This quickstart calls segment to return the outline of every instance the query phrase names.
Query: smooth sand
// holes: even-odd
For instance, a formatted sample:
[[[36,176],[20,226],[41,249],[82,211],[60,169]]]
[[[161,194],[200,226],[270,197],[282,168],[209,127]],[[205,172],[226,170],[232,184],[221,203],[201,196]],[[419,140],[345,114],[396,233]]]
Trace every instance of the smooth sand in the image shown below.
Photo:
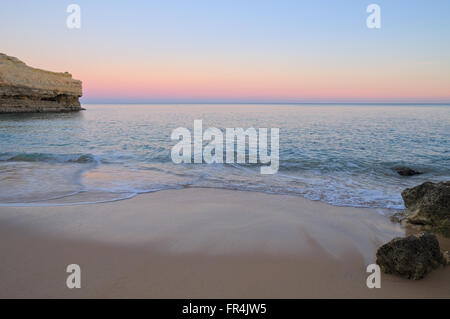
[[[57,298],[61,297],[112,298],[124,297],[151,298],[357,298],[395,298],[450,297],[450,267],[438,269],[421,281],[411,281],[382,274],[381,289],[368,289],[366,285],[366,266],[374,261],[377,247],[394,237],[405,235],[405,230],[374,210],[337,207],[296,197],[246,192],[195,188],[195,189],[173,190],[141,195],[129,200],[102,204],[55,207],[0,207],[0,297]],[[73,263],[80,264],[82,271],[82,288],[69,290],[66,286],[66,266]],[[442,242],[443,248],[448,249],[448,242]]]

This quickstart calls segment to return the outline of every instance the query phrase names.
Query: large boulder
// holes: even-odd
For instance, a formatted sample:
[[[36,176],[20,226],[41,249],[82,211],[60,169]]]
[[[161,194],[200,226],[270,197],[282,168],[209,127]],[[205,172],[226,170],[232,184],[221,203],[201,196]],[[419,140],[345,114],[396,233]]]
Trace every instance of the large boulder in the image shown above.
[[[400,276],[415,280],[421,279],[433,270],[442,265],[446,265],[446,261],[440,250],[439,243],[436,237],[429,233],[423,232],[417,235],[411,235],[405,238],[396,238],[385,244],[379,248],[376,254],[377,258],[376,262],[380,267],[383,272]]]
[[[401,194],[405,204],[408,213],[407,222],[411,224],[424,226],[423,227],[428,230],[440,233],[446,236],[450,236],[450,181],[437,183],[426,182],[418,186],[409,189],[405,189]]]

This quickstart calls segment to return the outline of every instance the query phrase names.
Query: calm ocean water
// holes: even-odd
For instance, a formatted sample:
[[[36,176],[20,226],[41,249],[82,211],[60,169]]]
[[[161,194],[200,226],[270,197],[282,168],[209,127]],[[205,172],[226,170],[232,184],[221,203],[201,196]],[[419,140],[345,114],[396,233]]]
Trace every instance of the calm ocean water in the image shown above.
[[[401,190],[427,181],[450,180],[450,106],[396,105],[142,105],[85,105],[87,112],[67,114],[0,115],[0,205],[51,205],[101,202],[129,198],[137,194],[167,189],[179,189],[187,187],[209,187],[295,195],[342,206],[390,208],[403,209]],[[175,142],[170,139],[171,130],[181,126],[192,130],[194,119],[203,119],[203,128],[214,127],[222,129],[229,127],[280,127],[280,169],[277,175],[260,175],[258,166],[219,164],[172,164],[170,151]],[[401,177],[391,168],[402,165],[425,173],[412,177]]]

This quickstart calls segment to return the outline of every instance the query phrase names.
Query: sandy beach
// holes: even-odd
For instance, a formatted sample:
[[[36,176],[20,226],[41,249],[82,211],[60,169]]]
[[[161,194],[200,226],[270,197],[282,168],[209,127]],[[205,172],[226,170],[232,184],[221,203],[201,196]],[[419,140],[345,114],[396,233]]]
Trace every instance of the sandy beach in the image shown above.
[[[366,285],[366,265],[374,263],[376,248],[394,237],[405,235],[406,230],[372,209],[338,207],[293,196],[276,195],[248,192],[198,188],[189,188],[140,195],[132,199],[102,204],[46,207],[0,207],[0,298],[9,298],[256,298],[450,298],[450,267],[438,269],[421,281],[411,281],[387,275],[382,275],[381,289],[368,289]],[[69,290],[66,286],[66,266],[74,263],[79,264],[82,272],[82,288]],[[449,241],[441,241],[441,248],[449,249]]]

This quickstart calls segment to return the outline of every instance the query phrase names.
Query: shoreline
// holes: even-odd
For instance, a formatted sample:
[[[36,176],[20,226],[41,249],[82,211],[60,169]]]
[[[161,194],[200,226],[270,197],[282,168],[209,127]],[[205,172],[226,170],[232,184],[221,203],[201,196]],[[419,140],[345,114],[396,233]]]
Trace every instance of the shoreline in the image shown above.
[[[367,289],[365,282],[367,277],[366,266],[374,261],[377,247],[393,238],[411,232],[371,209],[334,206],[300,197],[239,191],[196,188],[187,188],[141,194],[130,199],[99,204],[49,207],[0,207],[0,250],[4,260],[0,265],[0,298],[41,298],[114,298],[125,297],[148,298],[418,298],[426,297],[450,298],[450,267],[438,269],[421,281],[413,281],[382,274],[382,289]],[[77,262],[82,268],[82,289],[68,290],[65,285],[66,276],[65,266]],[[442,249],[448,249],[449,242],[444,240]]]
[[[389,215],[402,211],[406,208],[371,207],[365,206],[339,205],[320,200],[311,199],[301,194],[290,194],[270,192],[256,190],[240,189],[234,189],[222,187],[215,187],[193,186],[189,185],[176,188],[164,188],[156,190],[138,192],[123,197],[106,200],[89,202],[78,202],[58,203],[59,200],[86,193],[84,190],[77,191],[71,194],[59,196],[42,200],[34,200],[29,202],[19,203],[0,203],[0,208],[15,208],[13,207],[21,208],[44,207],[66,207],[77,206],[98,205],[119,202],[133,199],[139,196],[143,196],[159,192],[174,191],[180,191],[194,189],[204,190],[225,191],[249,193],[254,193],[271,196],[285,196],[295,198],[300,198],[309,201],[327,205],[332,207],[351,208],[376,211],[376,213],[386,216],[385,213]]]

